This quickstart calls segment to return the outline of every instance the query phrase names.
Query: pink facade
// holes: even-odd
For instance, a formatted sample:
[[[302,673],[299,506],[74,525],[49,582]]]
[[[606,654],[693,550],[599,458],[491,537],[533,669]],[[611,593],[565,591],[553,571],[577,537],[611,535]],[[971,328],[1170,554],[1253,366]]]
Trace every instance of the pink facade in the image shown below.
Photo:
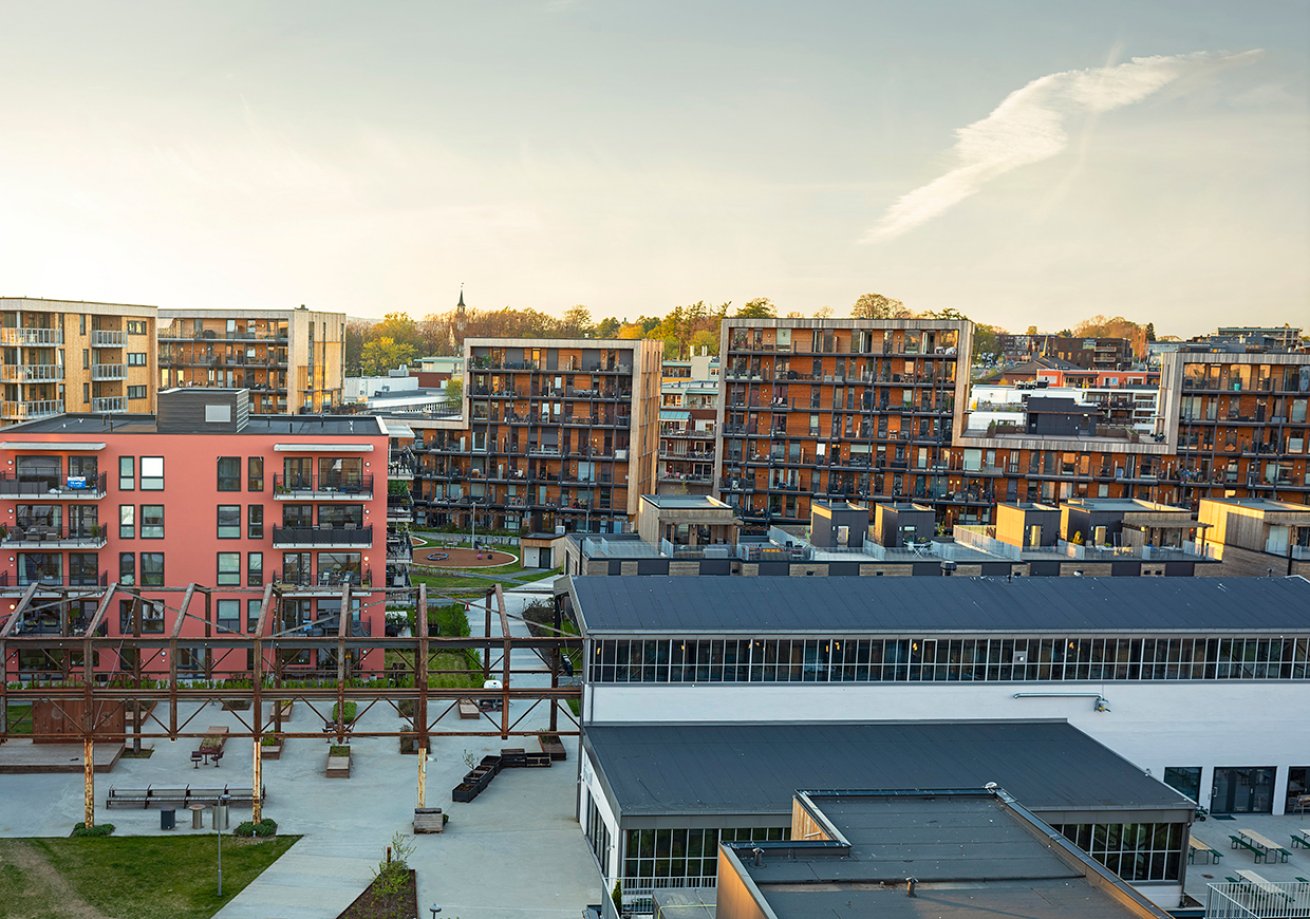
[[[58,418],[7,429],[0,434],[0,586],[10,609],[36,582],[38,606],[45,586],[86,587],[70,611],[74,620],[90,621],[106,585],[130,586],[168,609],[147,611],[145,634],[168,634],[183,596],[180,591],[151,591],[152,587],[183,588],[192,583],[213,589],[210,634],[253,631],[266,585],[276,583],[284,599],[271,632],[299,626],[309,634],[334,633],[344,584],[355,598],[351,630],[356,634],[382,635],[385,604],[388,439],[375,419],[355,419],[349,433],[332,418],[315,430],[312,419],[252,418],[240,430],[155,433],[153,418],[125,416],[110,429],[101,417],[67,416],[66,428]],[[130,601],[116,599],[104,620],[108,635],[131,634]],[[205,636],[204,596],[196,596],[181,632],[182,639]],[[24,631],[58,629],[57,604],[47,604],[48,616],[24,623]],[[202,649],[188,650],[182,671],[206,670]],[[231,656],[230,669],[245,670],[245,653]],[[230,670],[210,659],[208,672]],[[307,651],[302,667],[318,665]],[[158,661],[150,669],[168,669]]]

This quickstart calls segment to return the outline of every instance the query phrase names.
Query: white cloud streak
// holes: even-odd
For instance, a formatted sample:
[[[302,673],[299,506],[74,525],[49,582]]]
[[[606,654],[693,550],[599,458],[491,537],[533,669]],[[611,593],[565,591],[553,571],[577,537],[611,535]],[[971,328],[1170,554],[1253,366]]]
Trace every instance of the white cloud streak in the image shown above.
[[[1082,114],[1097,115],[1137,103],[1184,77],[1206,73],[1225,65],[1248,62],[1263,53],[1255,50],[1237,53],[1200,52],[1182,55],[1138,57],[1117,65],[1055,73],[1034,80],[1009,95],[987,117],[957,130],[953,152],[957,165],[943,175],[899,198],[860,241],[876,243],[893,239],[929,221],[982,190],[990,182],[1011,171],[1060,155],[1070,145],[1064,122],[1071,117]]]

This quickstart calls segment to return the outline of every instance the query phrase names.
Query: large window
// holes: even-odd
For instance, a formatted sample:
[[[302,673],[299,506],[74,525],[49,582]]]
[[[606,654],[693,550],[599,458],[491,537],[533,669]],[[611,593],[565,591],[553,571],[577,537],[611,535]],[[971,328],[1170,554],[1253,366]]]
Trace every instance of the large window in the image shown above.
[[[164,539],[164,505],[146,505],[142,504],[139,509],[140,513],[140,535],[142,539]]]
[[[220,599],[216,601],[217,624],[220,632],[241,632],[241,601],[236,599]]]
[[[58,553],[20,553],[16,557],[18,569],[18,586],[27,586],[34,583],[57,585],[62,584],[62,556]]]
[[[264,510],[263,505],[248,505],[247,524],[247,535],[249,539],[262,539],[264,536]]]
[[[140,577],[142,586],[165,586],[164,552],[142,552],[139,557],[140,563]]]
[[[262,586],[264,582],[263,577],[263,552],[249,552],[247,558],[247,582],[248,586],[255,587]]]
[[[1200,787],[1202,768],[1198,767],[1165,767],[1163,781],[1175,790],[1192,800],[1199,803]]]
[[[241,578],[241,552],[222,552],[217,554],[217,576],[216,585],[221,586],[240,586]]]
[[[132,586],[136,584],[136,558],[134,553],[126,552],[119,555],[119,583],[124,586]]]
[[[1055,829],[1109,870],[1129,882],[1177,880],[1180,876],[1182,849],[1186,828],[1185,824],[1100,824],[1056,825]]]
[[[221,492],[241,491],[241,457],[219,457],[217,461],[217,490]]]
[[[131,539],[135,538],[136,532],[136,517],[135,513],[136,509],[134,505],[119,505],[119,539]]]
[[[1310,636],[1271,638],[1010,638],[940,639],[927,636],[871,639],[835,637],[798,639],[692,639],[604,640],[593,643],[590,677],[596,682],[706,683],[789,682],[952,682],[1202,680],[1301,680],[1310,678]]]
[[[217,510],[217,539],[241,539],[241,505],[218,505]]]
[[[253,492],[261,492],[264,488],[264,458],[260,456],[248,457],[247,466],[247,490]]]
[[[156,456],[143,456],[140,460],[140,484],[141,490],[158,491],[164,490],[164,458]]]
[[[319,526],[339,528],[347,527],[352,528],[357,528],[363,525],[363,505],[347,504],[324,504],[319,506],[318,517]]]
[[[131,456],[123,456],[119,458],[119,489],[123,491],[130,491],[135,490],[136,485],[135,474],[135,458]]]
[[[755,828],[636,829],[627,831],[624,855],[624,877],[630,879],[676,878],[687,877],[696,878],[717,876],[718,843],[740,841],[781,841],[790,837],[789,829],[779,827]]]
[[[98,584],[99,576],[98,556],[93,553],[83,553],[71,552],[68,559],[69,567],[69,584],[73,586],[94,586]]]

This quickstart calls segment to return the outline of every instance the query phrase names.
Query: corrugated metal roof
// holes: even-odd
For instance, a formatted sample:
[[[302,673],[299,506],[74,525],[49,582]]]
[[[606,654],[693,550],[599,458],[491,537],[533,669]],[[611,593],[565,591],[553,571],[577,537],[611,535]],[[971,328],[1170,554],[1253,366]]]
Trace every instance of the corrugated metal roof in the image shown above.
[[[740,632],[793,634],[807,632],[851,634],[861,633],[1114,632],[1251,633],[1261,631],[1310,631],[1310,582],[1303,578],[1027,578],[903,577],[615,577],[573,577],[575,604],[587,635],[659,631],[679,634]]]
[[[981,788],[994,781],[1030,809],[1190,808],[1188,800],[1066,722],[969,722],[795,723],[756,724],[668,723],[588,726],[583,737],[623,816],[789,813],[794,792],[801,789]]]
[[[660,421],[682,421],[689,420],[691,416],[689,411],[679,410],[669,410],[665,409],[660,411]]]

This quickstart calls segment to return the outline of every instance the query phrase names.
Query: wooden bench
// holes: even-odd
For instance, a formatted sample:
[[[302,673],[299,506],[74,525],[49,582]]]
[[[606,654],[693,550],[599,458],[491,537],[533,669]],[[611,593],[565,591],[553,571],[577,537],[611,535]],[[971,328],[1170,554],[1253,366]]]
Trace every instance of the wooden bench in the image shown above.
[[[1282,847],[1277,843],[1254,830],[1245,828],[1238,828],[1239,835],[1263,851],[1264,859],[1267,863],[1280,862],[1287,862],[1290,857],[1290,851]]]
[[[427,833],[442,833],[444,828],[444,817],[441,808],[416,808],[414,813],[413,830],[414,834]]]
[[[138,807],[144,809],[152,806],[182,808],[194,805],[216,805],[222,796],[227,796],[229,806],[248,807],[253,806],[253,790],[249,787],[232,786],[214,787],[156,787],[152,785],[144,789],[111,787],[106,798],[106,808]],[[266,790],[261,787],[260,794],[261,803],[265,798]]]
[[[480,710],[478,704],[470,699],[462,698],[458,700],[458,715],[460,719],[478,719],[480,716]]]
[[[1217,864],[1223,858],[1223,853],[1211,847],[1194,836],[1189,836],[1189,842],[1188,863],[1192,864],[1197,856],[1205,856],[1207,861],[1202,864],[1208,863]]]
[[[1310,828],[1300,828],[1290,833],[1293,847],[1303,846],[1310,850]]]
[[[1244,848],[1254,854],[1257,863],[1264,861],[1265,851],[1263,849],[1240,836],[1235,834],[1230,834],[1231,848],[1235,849]]]

